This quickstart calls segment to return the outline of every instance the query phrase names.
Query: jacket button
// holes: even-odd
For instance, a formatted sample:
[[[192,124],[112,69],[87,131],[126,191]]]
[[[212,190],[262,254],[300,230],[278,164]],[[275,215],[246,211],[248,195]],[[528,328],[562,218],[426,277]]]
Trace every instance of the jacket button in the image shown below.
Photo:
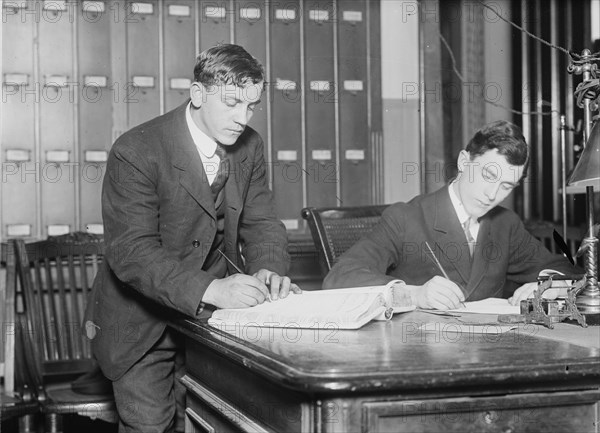
[[[192,243],[192,245],[194,248],[198,248],[200,246],[200,242],[198,240],[194,240]]]

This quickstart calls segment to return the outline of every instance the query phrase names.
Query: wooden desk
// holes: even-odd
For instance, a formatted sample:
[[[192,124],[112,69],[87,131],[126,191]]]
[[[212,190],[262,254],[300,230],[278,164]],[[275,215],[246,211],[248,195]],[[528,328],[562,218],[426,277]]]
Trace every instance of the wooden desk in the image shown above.
[[[456,334],[447,319],[420,312],[397,315],[389,322],[373,322],[357,331],[249,328],[232,330],[236,336],[211,327],[204,321],[179,321],[172,325],[185,334],[187,343],[187,375],[182,379],[188,391],[186,432],[223,431],[302,432],[598,432],[600,390],[600,329],[561,324],[558,340],[552,337],[553,331],[530,325],[500,335]],[[421,322],[439,322],[439,331],[425,332],[418,329]],[[566,335],[576,335],[578,344],[562,341]]]

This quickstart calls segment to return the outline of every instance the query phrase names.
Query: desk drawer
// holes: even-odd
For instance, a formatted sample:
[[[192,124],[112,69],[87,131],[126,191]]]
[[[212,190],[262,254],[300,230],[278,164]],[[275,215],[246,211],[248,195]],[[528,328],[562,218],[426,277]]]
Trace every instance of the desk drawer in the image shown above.
[[[412,433],[427,432],[447,432],[454,431],[478,433],[483,432],[506,433],[513,432],[526,433],[541,432],[597,432],[598,408],[596,404],[600,399],[600,391],[583,391],[579,392],[567,392],[513,395],[500,397],[455,398],[427,400],[366,402],[362,404],[363,424],[363,432],[408,432]]]
[[[233,406],[188,376],[183,376],[182,381],[187,390],[186,399],[186,408],[185,433],[192,433],[244,432],[262,433],[267,433],[272,431],[267,429],[247,416],[241,409]]]
[[[244,432],[228,420],[221,414],[211,409],[202,401],[188,394],[185,415],[185,433],[212,433],[235,432]]]

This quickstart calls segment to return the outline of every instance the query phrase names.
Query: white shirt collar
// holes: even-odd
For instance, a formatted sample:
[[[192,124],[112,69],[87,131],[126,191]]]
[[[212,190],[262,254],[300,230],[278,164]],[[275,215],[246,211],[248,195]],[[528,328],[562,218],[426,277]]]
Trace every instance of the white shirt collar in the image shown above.
[[[461,201],[454,190],[456,182],[457,181],[453,181],[448,188],[451,201],[455,210],[455,211],[460,223],[463,228],[465,223],[470,217],[466,211]],[[477,218],[472,218],[469,227],[473,239],[477,239],[479,231],[480,223]]]
[[[456,193],[455,190],[456,181],[453,181],[448,188],[450,199],[453,205],[456,214],[458,218],[461,225],[463,225],[470,217],[466,211],[462,203]]]
[[[191,101],[186,108],[186,121],[193,140],[198,150],[201,154],[201,156],[204,156],[210,159],[214,156],[217,147],[217,143],[203,132],[195,123],[192,118],[191,113]]]

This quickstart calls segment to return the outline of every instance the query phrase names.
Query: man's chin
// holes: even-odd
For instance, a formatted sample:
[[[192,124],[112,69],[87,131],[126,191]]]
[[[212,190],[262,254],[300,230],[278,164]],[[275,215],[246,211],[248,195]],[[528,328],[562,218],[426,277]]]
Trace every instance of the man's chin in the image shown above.
[[[230,137],[224,137],[218,141],[220,142],[219,143],[224,146],[230,146],[234,145],[239,137],[232,138]]]
[[[479,211],[475,217],[477,219],[481,218],[487,214],[493,207],[491,206]]]
[[[226,134],[222,136],[221,136],[218,142],[225,146],[230,146],[235,144],[238,140],[241,134],[236,135],[234,134]]]

